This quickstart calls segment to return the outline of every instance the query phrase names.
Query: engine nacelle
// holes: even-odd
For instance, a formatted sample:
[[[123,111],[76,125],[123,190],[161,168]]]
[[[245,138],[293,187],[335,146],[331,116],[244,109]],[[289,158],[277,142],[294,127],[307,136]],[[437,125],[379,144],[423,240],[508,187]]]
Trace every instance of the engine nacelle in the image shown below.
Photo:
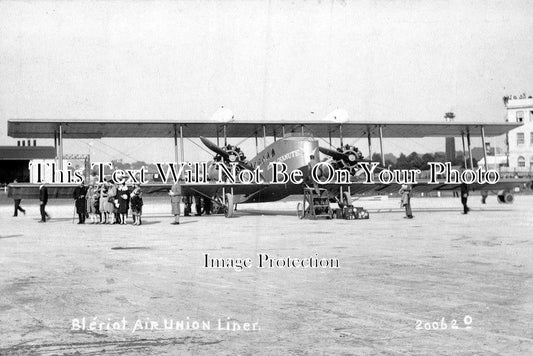
[[[339,169],[346,169],[353,173],[358,167],[358,163],[364,158],[362,153],[358,149],[358,148],[347,144],[343,146],[336,149],[337,152],[342,153],[344,157],[340,159],[334,160],[334,165],[333,163],[334,168]]]
[[[242,151],[238,146],[235,146],[228,144],[227,145],[222,147],[222,151],[223,149],[227,154],[226,158],[218,154],[213,159],[217,162],[221,162],[222,161],[227,164],[234,163],[243,163],[246,161],[246,157]]]

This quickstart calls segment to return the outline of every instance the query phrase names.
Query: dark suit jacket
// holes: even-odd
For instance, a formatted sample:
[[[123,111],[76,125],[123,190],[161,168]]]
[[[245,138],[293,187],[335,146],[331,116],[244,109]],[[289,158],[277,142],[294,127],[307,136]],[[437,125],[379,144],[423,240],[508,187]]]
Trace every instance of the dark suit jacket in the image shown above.
[[[461,186],[461,197],[464,198],[468,197],[469,194],[468,189],[469,191],[468,186],[466,183],[462,183]]]
[[[39,190],[39,197],[40,201],[44,204],[47,204],[48,198],[48,191],[46,185]]]

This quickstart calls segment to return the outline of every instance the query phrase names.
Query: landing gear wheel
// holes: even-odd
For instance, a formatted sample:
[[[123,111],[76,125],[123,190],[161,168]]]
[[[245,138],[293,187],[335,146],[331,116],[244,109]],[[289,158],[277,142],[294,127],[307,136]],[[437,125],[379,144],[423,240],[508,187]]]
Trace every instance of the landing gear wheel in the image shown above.
[[[228,218],[230,218],[234,216],[234,205],[235,207],[234,200],[234,195],[232,194],[227,194],[226,197],[225,217]]]
[[[508,204],[512,204],[514,200],[514,198],[513,194],[512,194],[508,192],[507,191],[504,195],[504,202]]]
[[[499,194],[498,194],[497,198],[499,203],[510,204],[512,204],[514,200],[514,196],[512,193],[508,192],[503,192]]]
[[[300,201],[297,205],[297,216],[299,219],[303,219],[304,218],[304,214],[303,205]]]

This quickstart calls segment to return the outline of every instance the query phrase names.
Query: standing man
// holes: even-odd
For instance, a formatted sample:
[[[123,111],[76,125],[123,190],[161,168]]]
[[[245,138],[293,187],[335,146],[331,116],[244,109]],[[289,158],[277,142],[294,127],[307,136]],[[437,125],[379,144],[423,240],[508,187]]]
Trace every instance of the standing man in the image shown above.
[[[21,211],[25,216],[25,209],[23,209],[20,205],[22,199],[21,198],[21,194],[19,190],[18,189],[14,189],[13,191],[14,207],[14,213],[13,217],[17,217],[18,215],[18,211]],[[14,184],[18,183],[17,179],[16,178],[13,182]]]
[[[76,187],[73,193],[73,199],[75,200],[75,204],[77,215],[78,213],[79,220],[78,224],[84,224],[85,222],[87,211],[87,205],[86,201],[87,189],[85,186],[83,180],[78,187]]]
[[[468,190],[468,186],[467,184],[463,182],[461,185],[461,202],[463,206],[463,214],[467,214],[470,209],[469,208],[467,205],[467,201],[469,194]]]
[[[195,216],[201,216],[203,211],[202,210],[202,197],[199,195],[195,195],[194,198],[196,212]]]
[[[184,204],[184,216],[190,216],[192,209],[192,197],[188,196],[184,196],[182,200]]]
[[[404,184],[399,191],[399,193],[401,196],[401,206],[405,207],[406,217],[410,219],[413,218],[410,202],[410,198],[412,189],[410,185],[406,184]]]
[[[312,174],[311,173],[314,167],[319,162],[317,158],[316,160],[314,155],[310,155],[308,165],[308,173],[307,180],[308,186],[312,185],[314,187],[316,195],[320,195],[320,188],[317,182],[312,178]]]
[[[40,211],[41,217],[40,223],[45,223],[47,216],[49,219],[49,215],[46,213],[45,208],[48,201],[48,192],[47,188],[43,182],[39,188]]]
[[[481,195],[482,199],[481,200],[482,204],[486,204],[486,200],[488,196],[488,194],[489,194],[487,190],[483,190],[482,192],[481,190]]]
[[[174,184],[170,190],[169,193],[170,198],[171,202],[172,213],[174,216],[174,222],[171,224],[178,225],[179,225],[180,207],[180,202],[182,193],[182,189],[178,179]]]
[[[204,197],[204,211],[206,215],[211,215],[212,206],[212,202],[210,198],[206,197]]]

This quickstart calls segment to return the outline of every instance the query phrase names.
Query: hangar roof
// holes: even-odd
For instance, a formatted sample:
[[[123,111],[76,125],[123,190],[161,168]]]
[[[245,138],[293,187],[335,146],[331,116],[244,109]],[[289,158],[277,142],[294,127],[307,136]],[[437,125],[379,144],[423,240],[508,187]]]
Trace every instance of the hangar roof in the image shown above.
[[[54,147],[50,146],[0,146],[0,160],[21,160],[44,159],[54,159],[56,156],[56,152]]]
[[[13,119],[8,121],[8,136],[15,138],[53,138],[61,124],[64,138],[141,137],[170,137],[179,136],[179,129],[181,124],[184,137],[215,137],[217,133],[222,134],[222,129],[225,124],[227,137],[252,137],[257,134],[262,137],[264,124],[268,136],[282,136],[282,125],[286,133],[295,132],[300,132],[303,125],[305,132],[318,137],[338,136],[340,123],[321,120],[279,121],[256,122],[236,120],[227,123],[210,121],[176,121],[91,120],[28,119]],[[342,123],[342,129],[343,137],[366,137],[369,131],[373,137],[378,137],[380,125],[383,131],[383,137],[397,138],[408,137],[435,137],[458,136],[469,131],[471,136],[480,136],[483,125],[486,136],[496,136],[501,135],[521,125],[517,123],[499,122],[415,122],[375,122],[347,121]]]

